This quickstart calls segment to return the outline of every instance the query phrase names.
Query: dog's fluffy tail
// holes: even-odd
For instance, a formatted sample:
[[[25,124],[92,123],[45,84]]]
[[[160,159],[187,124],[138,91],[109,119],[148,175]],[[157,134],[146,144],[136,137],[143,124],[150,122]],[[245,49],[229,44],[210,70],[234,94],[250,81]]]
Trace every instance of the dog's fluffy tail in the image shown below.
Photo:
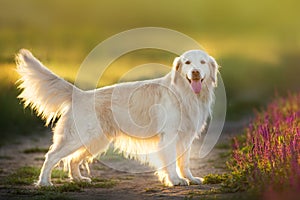
[[[75,86],[71,84],[63,79],[59,77],[46,68],[43,64],[32,55],[30,51],[23,49],[16,55],[17,71],[22,77],[17,81],[20,82],[19,88],[22,90],[22,93],[17,97],[23,101],[25,107],[29,106],[36,111],[38,115],[42,117],[46,122],[48,126],[51,121],[60,116],[67,111],[71,104],[72,100],[72,93]]]

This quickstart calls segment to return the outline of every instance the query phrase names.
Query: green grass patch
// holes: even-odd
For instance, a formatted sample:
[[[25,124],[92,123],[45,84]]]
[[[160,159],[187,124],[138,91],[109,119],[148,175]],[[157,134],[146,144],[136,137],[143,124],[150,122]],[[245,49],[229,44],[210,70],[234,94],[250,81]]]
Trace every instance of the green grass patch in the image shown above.
[[[12,66],[0,66],[1,71],[0,78],[0,103],[1,107],[0,122],[0,135],[1,139],[0,142],[0,146],[13,143],[17,140],[18,136],[26,136],[31,135],[36,132],[40,132],[43,127],[41,120],[35,116],[35,114],[29,109],[24,109],[23,105],[19,101],[17,98],[19,92],[14,84],[16,80],[15,74],[12,76],[13,70]]]
[[[112,148],[110,147],[103,156],[102,154],[100,159],[105,161],[106,160],[114,160],[119,161],[124,159],[124,158],[121,153],[119,153]]]
[[[59,183],[58,185],[57,181],[54,186],[45,186],[33,189],[15,188],[11,191],[12,194],[17,195],[27,195],[31,197],[33,199],[73,199],[65,194],[71,192],[82,192],[84,189],[89,188],[110,188],[114,187],[117,183],[117,182],[118,181],[109,179],[93,178],[93,182],[92,183],[84,182],[67,182]],[[16,174],[21,175],[24,179],[24,172],[26,172],[27,176],[32,177],[36,177],[36,168],[27,167],[25,168],[20,168]],[[25,182],[30,184],[30,181]],[[23,180],[21,184],[25,183]],[[13,184],[13,181],[9,183]],[[54,175],[55,177],[58,175]],[[21,174],[19,173],[22,172]],[[12,185],[15,186],[17,185]]]
[[[205,176],[204,179],[203,184],[220,184],[226,180],[227,178],[228,180],[228,174],[209,174]]]
[[[18,169],[13,173],[2,179],[2,182],[9,185],[30,185],[34,183],[34,181],[36,181],[40,172],[40,169],[35,167],[26,166]]]
[[[117,183],[117,181],[116,180],[108,179],[96,178],[92,178],[92,182],[91,183],[83,181],[77,182],[65,182],[61,184],[53,186],[48,186],[39,188],[40,191],[53,192],[63,193],[64,192],[79,192],[85,189],[86,188],[110,188],[114,187]]]
[[[12,194],[17,195],[26,195],[32,197],[32,199],[70,199],[70,197],[66,196],[65,193],[74,192],[80,192],[87,188],[113,188],[119,181],[112,179],[96,178],[92,178],[92,182],[90,183],[82,181],[80,182],[70,182],[69,179],[65,180],[68,177],[66,172],[56,169],[52,170],[52,178],[55,185],[53,186],[47,186],[36,188],[28,188],[28,184],[29,185],[33,186],[33,184],[38,178],[40,171],[40,169],[36,167],[26,166],[27,167],[22,167],[18,169],[13,173],[7,176],[2,178],[0,182],[3,187],[11,191]]]
[[[118,182],[117,180],[111,179],[106,179],[100,178],[94,177],[96,178],[92,178],[92,183],[89,183],[91,187],[92,186],[98,188],[111,188],[115,186]]]
[[[53,169],[52,172],[51,177],[53,178],[57,178],[64,179],[68,178],[68,176],[67,172],[64,171],[59,169]]]
[[[34,184],[35,180],[36,182],[40,173],[40,168],[28,166],[26,166],[18,169],[13,173],[2,179],[1,182],[8,185],[30,185]],[[53,178],[57,178],[64,179],[68,177],[67,173],[61,170],[55,169],[53,169],[51,177]]]
[[[247,180],[242,172],[226,172],[228,173],[220,174],[209,174],[204,177],[203,185],[204,184],[218,184],[222,187],[218,188],[224,193],[230,193],[246,191],[248,188],[248,184]]]

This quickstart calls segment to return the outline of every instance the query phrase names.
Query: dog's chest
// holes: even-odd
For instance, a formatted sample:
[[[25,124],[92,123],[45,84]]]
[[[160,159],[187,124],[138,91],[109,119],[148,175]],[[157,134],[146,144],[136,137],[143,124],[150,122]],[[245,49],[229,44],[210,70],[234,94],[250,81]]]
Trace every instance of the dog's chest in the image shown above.
[[[206,120],[208,115],[208,111],[205,105],[204,105],[199,102],[193,101],[188,101],[188,100],[184,102],[181,107],[180,117],[180,121],[181,121],[179,130],[186,132],[192,132],[194,133],[199,131],[202,127]]]

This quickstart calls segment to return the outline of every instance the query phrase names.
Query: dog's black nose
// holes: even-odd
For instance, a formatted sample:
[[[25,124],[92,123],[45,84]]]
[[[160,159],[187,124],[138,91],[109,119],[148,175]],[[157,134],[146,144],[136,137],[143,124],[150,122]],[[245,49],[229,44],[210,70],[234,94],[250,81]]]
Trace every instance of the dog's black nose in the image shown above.
[[[202,77],[200,77],[200,72],[198,70],[194,69],[193,71],[192,69],[192,79],[194,80],[198,80]]]
[[[192,73],[192,75],[199,76],[200,74],[198,70],[193,70]]]

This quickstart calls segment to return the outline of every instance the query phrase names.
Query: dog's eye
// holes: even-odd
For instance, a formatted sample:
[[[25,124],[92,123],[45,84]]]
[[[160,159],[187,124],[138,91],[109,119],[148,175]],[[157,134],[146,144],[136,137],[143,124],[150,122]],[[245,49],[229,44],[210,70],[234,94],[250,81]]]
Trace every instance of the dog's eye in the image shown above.
[[[191,62],[192,61],[186,61],[185,64],[189,65]]]
[[[201,64],[205,64],[206,62],[203,60],[200,61]]]

